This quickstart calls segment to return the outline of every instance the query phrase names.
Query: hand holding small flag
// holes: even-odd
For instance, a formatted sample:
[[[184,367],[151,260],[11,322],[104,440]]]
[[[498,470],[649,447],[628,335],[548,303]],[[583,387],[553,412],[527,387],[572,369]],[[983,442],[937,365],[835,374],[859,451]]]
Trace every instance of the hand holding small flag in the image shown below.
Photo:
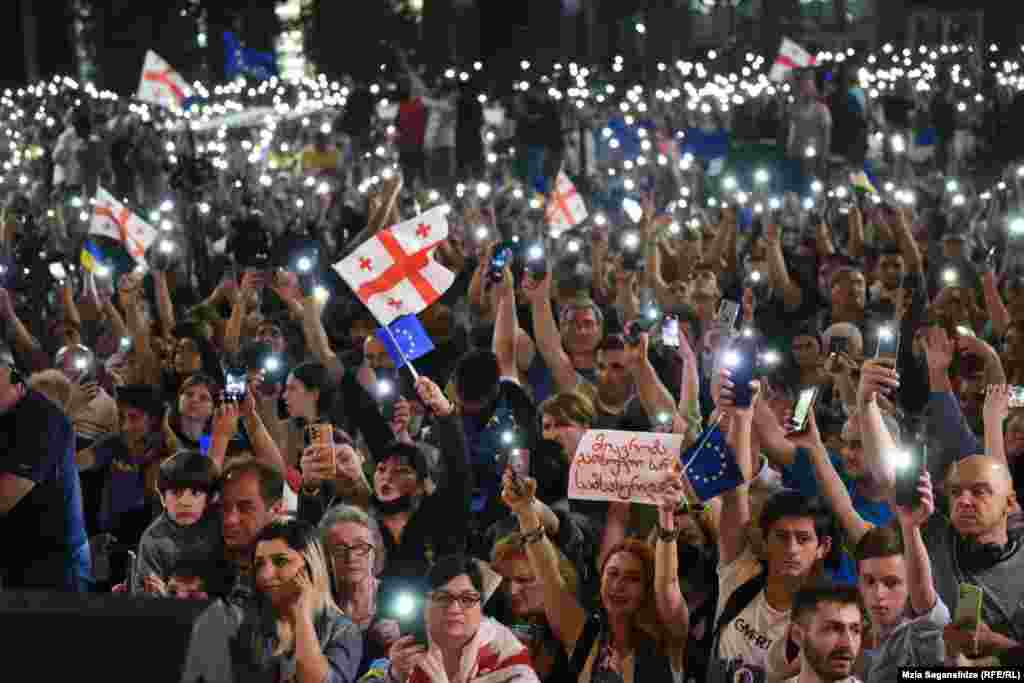
[[[420,376],[416,379],[415,388],[417,393],[421,401],[438,417],[446,417],[450,415],[454,412],[454,406],[448,399],[438,385],[429,378],[424,376]]]

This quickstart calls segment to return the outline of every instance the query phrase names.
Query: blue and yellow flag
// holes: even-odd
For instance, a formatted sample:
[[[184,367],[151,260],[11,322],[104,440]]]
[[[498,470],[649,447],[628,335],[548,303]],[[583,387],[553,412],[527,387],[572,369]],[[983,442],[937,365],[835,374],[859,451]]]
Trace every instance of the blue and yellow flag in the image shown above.
[[[89,273],[96,273],[97,269],[107,261],[106,256],[101,248],[93,240],[89,239],[84,244],[80,256],[80,263]]]

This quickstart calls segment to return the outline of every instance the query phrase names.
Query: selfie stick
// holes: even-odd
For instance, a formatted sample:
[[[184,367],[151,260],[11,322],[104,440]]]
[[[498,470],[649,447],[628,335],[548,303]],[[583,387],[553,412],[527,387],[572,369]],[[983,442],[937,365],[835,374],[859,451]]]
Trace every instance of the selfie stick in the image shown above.
[[[409,359],[405,355],[394,336],[388,325],[384,325],[383,327],[402,360],[411,373],[415,381],[419,381],[419,375]]]

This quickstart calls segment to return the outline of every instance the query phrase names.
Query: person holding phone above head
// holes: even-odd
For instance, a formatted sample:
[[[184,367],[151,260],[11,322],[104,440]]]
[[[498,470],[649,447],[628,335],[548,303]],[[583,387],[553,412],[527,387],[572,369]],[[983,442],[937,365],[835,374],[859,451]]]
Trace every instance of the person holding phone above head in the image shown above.
[[[194,627],[185,667],[184,682],[291,681],[298,683],[353,683],[362,652],[362,638],[356,625],[339,610],[331,595],[328,568],[315,527],[299,520],[278,520],[270,523],[256,536],[253,563],[256,593],[252,601],[218,601],[199,617]]]
[[[627,539],[604,551],[601,557],[600,610],[589,614],[576,597],[563,583],[556,550],[549,538],[533,503],[538,483],[532,478],[524,478],[519,491],[507,477],[501,497],[519,519],[522,540],[532,569],[542,584],[547,622],[560,639],[569,660],[569,680],[598,681],[609,675],[617,675],[629,680],[673,680],[674,672],[681,672],[689,616],[684,603],[673,614],[677,622],[663,623],[658,609],[656,592],[664,587],[656,582],[655,558],[647,545],[637,539]]]
[[[483,606],[489,596],[479,562],[464,555],[449,555],[439,559],[426,576],[427,590],[425,605],[426,643],[418,643],[416,636],[406,635],[395,641],[390,650],[390,666],[384,680],[393,683],[471,683],[495,680],[519,683],[539,683],[527,649],[507,626],[483,615]]]

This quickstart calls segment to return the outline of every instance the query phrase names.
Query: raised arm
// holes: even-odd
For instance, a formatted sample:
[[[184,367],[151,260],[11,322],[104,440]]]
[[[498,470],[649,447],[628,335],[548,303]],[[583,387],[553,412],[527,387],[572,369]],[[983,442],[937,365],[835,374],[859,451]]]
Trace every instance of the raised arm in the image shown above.
[[[1004,384],[988,386],[983,412],[985,454],[998,459],[1009,466],[1006,454],[1003,429],[1005,421],[1008,416],[1009,396],[1009,386]]]
[[[638,345],[626,346],[629,353],[630,371],[637,386],[640,401],[649,419],[653,421],[661,414],[667,415],[670,421],[674,419],[675,409],[673,396],[664,385],[650,362],[648,350],[649,346],[649,337],[648,333],[641,333]]]
[[[992,270],[986,270],[982,277],[983,290],[988,314],[992,322],[993,331],[998,339],[1004,336],[1012,319],[1008,310],[1000,295],[996,281],[996,273]]]
[[[515,302],[514,283],[511,268],[507,266],[504,270],[502,282],[497,285],[497,296],[498,300],[495,321],[493,341],[493,350],[497,357],[501,376],[514,378],[518,377],[516,345],[518,328],[518,320]]]
[[[172,304],[166,272],[154,268],[153,273],[155,288],[157,308],[162,330],[164,335],[170,335],[176,326],[176,321],[173,304]]]
[[[531,306],[537,348],[554,378],[559,391],[571,391],[576,387],[578,380],[576,371],[569,357],[563,347],[560,333],[553,312],[550,294],[551,271],[549,268],[540,282],[529,280],[524,289]]]
[[[850,232],[849,233],[850,238],[847,250],[849,256],[858,261],[862,261],[865,253],[864,221],[863,214],[859,208],[855,206],[850,209],[848,219]]]
[[[895,471],[890,454],[898,447],[885,425],[877,399],[879,393],[894,392],[899,388],[898,374],[894,369],[874,360],[868,360],[862,366],[860,383],[858,389],[858,406],[862,423],[862,436],[864,449],[865,465],[875,480],[887,491],[891,491],[895,483]]]
[[[816,423],[816,419],[812,410],[809,420],[809,428],[804,435],[792,439],[794,443],[804,448],[808,451],[820,489],[833,512],[837,517],[851,545],[855,546],[863,536],[871,527],[855,509],[848,490],[836,471],[821,439]]]
[[[720,567],[728,565],[743,553],[747,543],[746,526],[751,522],[751,516],[748,485],[744,483],[722,495],[722,505],[719,521],[718,546]],[[750,408],[740,409],[735,407],[733,400],[733,385],[730,379],[728,370],[722,370],[721,386],[718,409],[722,414],[722,421],[729,420],[728,444],[733,450],[744,481],[748,483],[752,479],[753,468],[751,448],[751,424],[753,411],[756,407],[756,397]]]
[[[894,509],[899,521],[903,538],[911,607],[914,616],[925,615],[933,609],[938,599],[938,595],[935,588],[928,551],[922,536],[921,528],[935,510],[934,495],[930,476],[926,470],[922,474],[918,487],[921,498],[920,504],[912,509],[899,505],[894,505]]]
[[[545,612],[549,624],[568,654],[573,653],[586,621],[586,612],[577,599],[565,586],[559,567],[558,553],[544,531],[536,511],[532,504],[537,488],[536,480],[526,477],[521,483],[523,492],[518,493],[507,478],[502,493],[502,499],[517,516],[525,548],[531,567],[539,579],[542,587]]]
[[[789,275],[784,256],[782,251],[779,226],[773,221],[766,226],[765,235],[768,246],[767,251],[767,260],[773,286],[778,287],[782,293],[783,301],[785,309],[791,312],[797,310],[803,302],[803,291]]]
[[[668,474],[668,484],[664,500],[658,510],[657,538],[655,552],[655,602],[659,620],[672,634],[678,641],[685,642],[689,632],[689,609],[680,587],[677,542],[680,530],[675,525],[675,513],[684,499],[681,472],[676,471]]]

